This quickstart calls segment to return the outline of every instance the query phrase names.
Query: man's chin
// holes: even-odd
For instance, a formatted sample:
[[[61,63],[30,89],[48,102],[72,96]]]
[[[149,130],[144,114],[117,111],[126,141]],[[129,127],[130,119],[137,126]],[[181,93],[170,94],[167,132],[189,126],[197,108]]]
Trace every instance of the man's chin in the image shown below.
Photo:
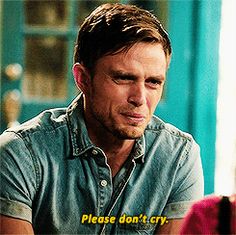
[[[138,128],[122,128],[124,129],[119,129],[114,132],[114,135],[121,139],[125,140],[126,139],[135,139],[139,138],[143,135],[144,131],[144,129]]]

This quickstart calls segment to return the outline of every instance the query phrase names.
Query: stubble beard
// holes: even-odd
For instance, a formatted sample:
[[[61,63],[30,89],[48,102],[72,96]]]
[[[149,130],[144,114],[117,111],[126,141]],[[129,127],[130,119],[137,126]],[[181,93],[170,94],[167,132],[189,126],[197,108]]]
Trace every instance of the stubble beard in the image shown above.
[[[145,127],[144,129],[143,125],[142,127],[139,127],[135,125],[126,126],[118,125],[114,119],[111,117],[108,121],[105,117],[105,115],[101,109],[97,109],[97,108],[93,106],[91,110],[93,117],[100,125],[101,127],[102,128],[111,134],[115,137],[121,140],[134,139],[140,138],[143,135]]]

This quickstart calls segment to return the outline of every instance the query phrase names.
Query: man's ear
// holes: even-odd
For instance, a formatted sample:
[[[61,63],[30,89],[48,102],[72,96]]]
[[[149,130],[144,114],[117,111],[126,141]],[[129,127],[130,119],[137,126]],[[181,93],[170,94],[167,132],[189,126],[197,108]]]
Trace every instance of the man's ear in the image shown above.
[[[87,70],[83,65],[79,63],[75,63],[73,66],[73,73],[75,81],[76,84],[79,89],[82,90],[83,93],[86,93],[86,91],[88,88],[90,81],[90,76]]]

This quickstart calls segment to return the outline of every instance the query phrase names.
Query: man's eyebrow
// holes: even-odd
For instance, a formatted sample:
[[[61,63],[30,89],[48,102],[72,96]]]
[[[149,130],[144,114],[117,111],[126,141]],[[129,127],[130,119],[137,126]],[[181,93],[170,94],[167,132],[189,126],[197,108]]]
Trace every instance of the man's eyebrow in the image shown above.
[[[115,78],[120,78],[118,77],[123,78],[136,79],[139,77],[135,75],[135,74],[127,72],[120,70],[110,70],[108,74],[106,74]],[[160,75],[151,76],[146,78],[148,80],[153,80],[151,79],[155,80],[160,81],[165,81],[165,76],[164,76],[160,74]]]
[[[109,72],[110,76],[117,78],[120,77],[135,78],[136,78],[138,77],[134,75],[134,74],[120,70],[112,70],[110,71]]]

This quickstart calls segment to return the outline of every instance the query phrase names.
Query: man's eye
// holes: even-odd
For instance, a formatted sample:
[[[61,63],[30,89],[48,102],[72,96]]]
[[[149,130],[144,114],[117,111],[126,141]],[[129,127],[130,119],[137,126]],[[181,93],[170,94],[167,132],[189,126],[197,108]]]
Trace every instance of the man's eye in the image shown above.
[[[131,76],[119,76],[118,79],[123,80],[133,80],[135,79]]]
[[[151,79],[145,82],[152,87],[154,87],[154,88],[159,86],[163,84],[163,81],[162,81],[155,79]]]

